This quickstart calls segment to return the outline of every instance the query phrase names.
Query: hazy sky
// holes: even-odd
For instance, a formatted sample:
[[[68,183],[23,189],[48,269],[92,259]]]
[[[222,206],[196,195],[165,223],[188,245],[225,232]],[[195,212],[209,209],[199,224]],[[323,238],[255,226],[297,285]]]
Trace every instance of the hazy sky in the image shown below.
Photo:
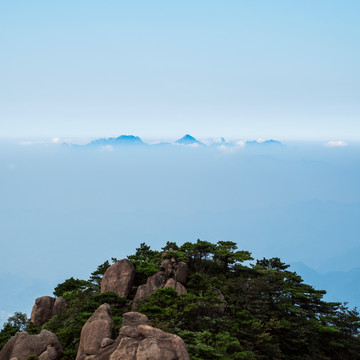
[[[181,137],[186,132],[198,137],[219,136],[238,138],[267,137],[285,139],[360,140],[360,28],[359,24],[360,2],[356,0],[263,1],[259,0],[185,1],[100,1],[84,0],[70,1],[12,0],[0,2],[0,137],[23,137],[110,136],[124,134],[135,134],[145,138]]]

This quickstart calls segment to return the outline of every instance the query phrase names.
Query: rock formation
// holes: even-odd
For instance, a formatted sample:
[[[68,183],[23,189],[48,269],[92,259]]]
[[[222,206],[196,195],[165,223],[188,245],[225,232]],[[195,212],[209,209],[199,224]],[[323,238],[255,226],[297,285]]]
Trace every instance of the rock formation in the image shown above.
[[[164,287],[164,286],[166,282],[166,276],[162,273],[164,272],[159,272],[149,277],[148,278],[146,284],[140,285],[137,290],[133,303],[133,309],[135,308],[137,303],[141,300],[147,298],[150,294],[154,293],[157,289]]]
[[[87,321],[83,327],[81,333],[80,342],[77,353],[76,360],[92,360],[99,350],[108,346],[114,342],[115,336],[114,324],[112,319],[110,306],[107,304],[102,304]]]
[[[52,316],[60,314],[60,313],[63,309],[67,307],[67,303],[65,299],[61,298],[57,298],[55,301],[52,312]]]
[[[0,360],[25,360],[30,355],[37,355],[40,360],[58,360],[62,357],[63,353],[61,345],[56,335],[51,332],[43,329],[39,335],[30,335],[26,332],[19,332],[7,342],[0,352]]]
[[[123,359],[130,360],[189,360],[189,356],[185,345],[182,339],[176,335],[164,332],[149,325],[149,321],[146,316],[135,312],[130,312],[123,315],[123,325],[120,331],[119,337],[121,339],[116,349],[111,355],[109,360],[119,360]]]
[[[166,282],[164,286],[165,287],[172,287],[176,290],[178,295],[180,295],[187,292],[186,288],[179,282],[176,282],[173,278],[169,278]]]
[[[175,271],[176,275],[176,281],[180,282],[181,284],[185,285],[187,280],[188,274],[188,267],[186,263],[182,261],[181,261],[177,263],[177,266]]]
[[[135,274],[135,269],[133,264],[127,259],[123,259],[110,266],[106,271],[102,279],[101,284],[101,292],[107,292],[111,291],[116,293],[121,297],[127,297],[129,294],[134,280]]]
[[[140,301],[146,298],[160,288],[167,287],[173,287],[177,291],[178,295],[182,294],[187,292],[186,288],[179,282],[175,281],[174,278],[169,278],[167,279],[163,272],[159,272],[149,277],[148,278],[146,284],[140,285],[137,290],[136,294],[133,301],[132,309],[135,310],[137,307]]]
[[[66,301],[61,298],[56,299],[52,297],[48,296],[44,296],[36,299],[31,314],[31,322],[39,326],[41,326],[49,320],[55,315],[59,314],[64,307],[66,307]]]
[[[161,268],[164,270],[165,274],[169,277],[173,277],[176,281],[181,283],[185,286],[188,275],[188,268],[186,263],[182,261],[178,262],[175,258],[167,259],[163,259],[161,263]]]
[[[31,314],[31,322],[39,326],[41,326],[51,318],[54,305],[56,299],[52,297],[48,296],[44,296],[36,299]]]
[[[135,312],[130,312],[123,314],[122,328],[120,330],[119,335],[115,340],[114,333],[114,328],[111,316],[110,306],[107,304],[102,304],[94,313],[85,324],[81,332],[81,337],[76,360],[120,360],[124,359],[129,360],[189,360],[187,349],[182,339],[176,335],[164,332],[151,326],[150,322],[147,317],[143,314]]]

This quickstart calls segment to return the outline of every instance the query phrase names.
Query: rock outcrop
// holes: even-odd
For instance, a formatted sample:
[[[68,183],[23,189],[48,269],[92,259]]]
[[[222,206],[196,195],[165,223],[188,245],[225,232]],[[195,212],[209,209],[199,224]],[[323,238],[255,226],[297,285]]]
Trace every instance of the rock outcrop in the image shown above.
[[[48,296],[41,296],[43,297],[36,298],[35,303],[32,309],[31,316],[31,322],[39,326],[41,326],[46,322],[52,317],[53,309],[56,299],[52,297]]]
[[[178,262],[175,258],[167,259],[163,259],[161,263],[161,267],[164,271],[167,276],[173,278],[178,282],[182,283],[185,286],[186,282],[188,275],[188,268],[186,263],[182,261]]]
[[[182,261],[181,261],[177,263],[177,267],[175,271],[176,275],[176,280],[184,285],[185,285],[187,280],[188,274],[188,267],[186,263]]]
[[[109,304],[102,304],[87,321],[83,327],[81,332],[80,341],[76,358],[76,360],[93,360],[95,355],[99,353],[100,349],[104,348],[112,344],[115,339],[115,333],[114,326],[111,314],[111,310]]]
[[[179,282],[176,282],[173,278],[169,278],[166,282],[164,286],[165,287],[170,287],[174,288],[177,292],[178,295],[180,295],[187,292],[186,288]]]
[[[0,352],[0,360],[25,360],[30,355],[37,355],[40,360],[58,360],[62,357],[63,353],[61,345],[56,335],[51,332],[43,329],[39,335],[30,335],[26,332],[19,332],[7,342]]]
[[[135,273],[135,269],[133,264],[127,259],[123,259],[110,266],[106,271],[102,279],[101,284],[101,292],[107,292],[111,291],[116,293],[121,297],[127,297],[129,294],[134,281]]]
[[[167,279],[163,272],[159,272],[149,277],[148,278],[146,284],[140,285],[138,288],[134,298],[133,305],[133,309],[135,308],[137,303],[141,300],[147,298],[150,294],[154,293],[157,289],[164,287],[165,284]]]
[[[189,360],[189,356],[185,345],[183,341],[179,336],[162,331],[149,325],[149,321],[146,316],[135,312],[130,312],[123,315],[123,325],[120,331],[119,337],[121,339],[116,349],[111,355],[109,360],[120,360],[124,359],[129,360]]]
[[[65,299],[61,298],[57,298],[55,301],[52,312],[52,316],[60,314],[63,309],[67,307],[67,303]]]
[[[48,296],[44,296],[36,299],[31,314],[31,322],[39,326],[41,326],[49,320],[55,315],[59,314],[63,308],[67,306],[65,300],[61,298],[56,299],[52,297]]]

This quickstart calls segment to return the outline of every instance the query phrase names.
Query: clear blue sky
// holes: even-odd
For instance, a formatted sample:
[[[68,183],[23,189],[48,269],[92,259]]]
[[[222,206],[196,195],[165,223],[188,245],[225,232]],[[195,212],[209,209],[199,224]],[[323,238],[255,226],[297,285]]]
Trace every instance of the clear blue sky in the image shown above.
[[[22,137],[109,136],[123,134],[136,134],[146,138],[178,137],[187,132],[199,137],[220,136],[237,138],[268,137],[283,139],[323,139],[360,140],[360,27],[359,22],[360,2],[347,0],[259,1],[255,0],[183,1],[125,1],[113,0],[101,1],[83,0],[71,1],[9,0],[0,2],[0,137]]]

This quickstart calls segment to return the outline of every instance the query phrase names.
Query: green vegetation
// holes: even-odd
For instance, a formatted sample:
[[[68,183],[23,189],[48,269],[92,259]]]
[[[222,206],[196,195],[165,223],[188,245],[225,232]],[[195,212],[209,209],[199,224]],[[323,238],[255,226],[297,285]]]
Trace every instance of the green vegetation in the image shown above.
[[[345,304],[325,302],[323,298],[325,291],[317,290],[302,281],[300,276],[288,270],[288,266],[277,258],[257,260],[253,265],[251,255],[248,251],[239,251],[235,243],[220,241],[216,244],[199,240],[195,243],[186,242],[181,246],[170,242],[160,251],[155,251],[143,243],[130,258],[136,268],[135,284],[128,299],[118,297],[115,293],[100,293],[100,284],[102,276],[110,265],[109,261],[104,262],[91,275],[90,280],[69,279],[55,287],[54,294],[67,300],[68,306],[60,315],[55,316],[42,327],[56,333],[65,351],[64,360],[75,359],[82,326],[101,303],[110,303],[117,331],[121,326],[121,315],[130,309],[129,305],[139,285],[146,282],[147,277],[159,271],[162,257],[186,262],[189,269],[187,292],[178,296],[176,291],[171,287],[159,289],[140,304],[138,310],[147,315],[154,326],[181,336],[187,345],[191,359],[218,360],[234,359],[259,360],[311,360],[360,360],[360,317],[356,309],[349,309]],[[4,326],[0,334],[0,347],[17,331],[27,329],[33,332],[41,330],[31,325],[24,314],[16,313]]]

